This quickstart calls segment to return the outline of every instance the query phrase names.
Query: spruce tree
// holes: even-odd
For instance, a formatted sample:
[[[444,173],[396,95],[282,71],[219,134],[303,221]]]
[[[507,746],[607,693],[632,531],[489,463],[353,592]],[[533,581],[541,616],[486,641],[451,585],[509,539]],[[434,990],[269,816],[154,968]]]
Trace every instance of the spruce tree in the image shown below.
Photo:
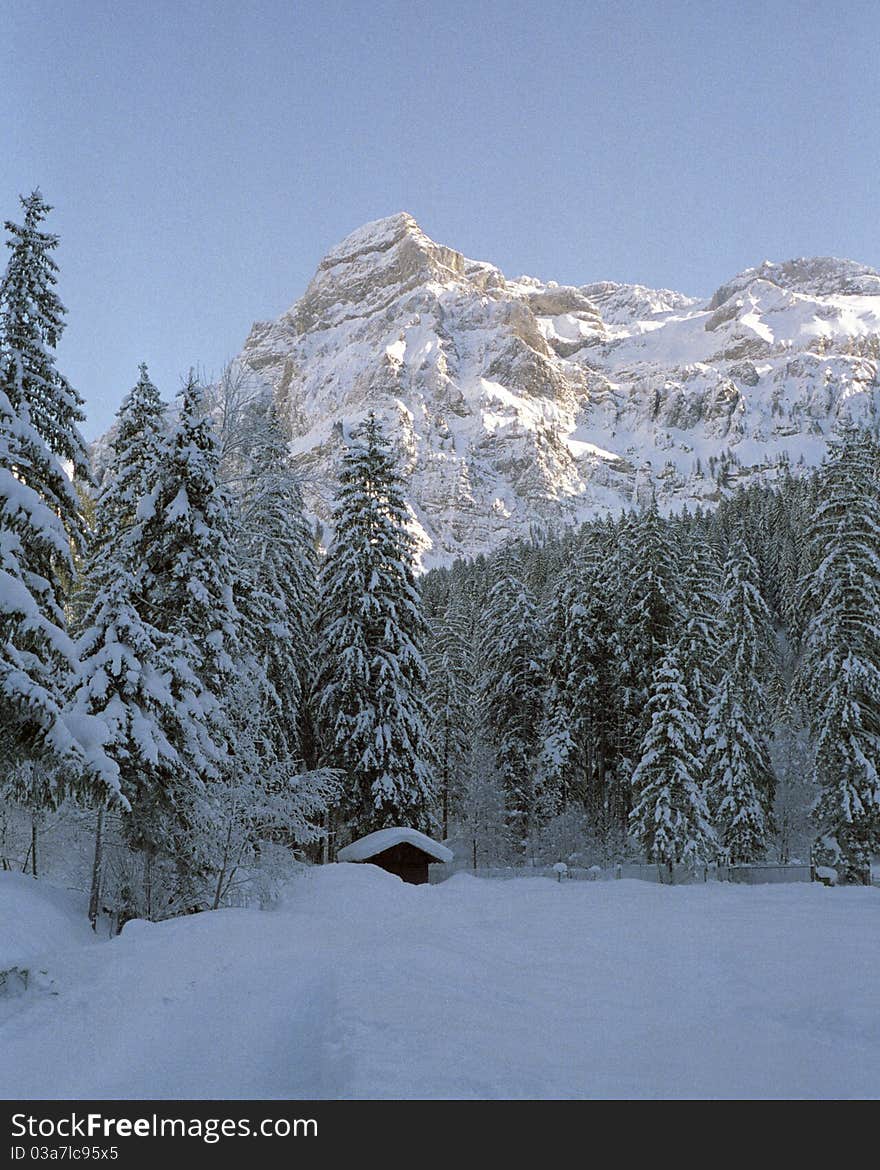
[[[116,417],[116,429],[111,444],[110,462],[103,476],[100,490],[90,509],[92,519],[87,544],[87,557],[78,578],[75,598],[76,624],[81,631],[89,623],[89,612],[108,580],[116,574],[125,536],[136,522],[138,506],[155,484],[165,447],[166,423],[166,408],[149,376],[146,363],[139,366],[139,379],[123,400]]]
[[[148,625],[157,630],[183,742],[179,746],[181,765],[167,783],[151,787],[142,794],[143,833],[136,842],[145,852],[148,870],[153,857],[162,853],[174,860],[176,872],[175,898],[191,897],[190,883],[211,867],[210,834],[203,830],[217,821],[209,785],[218,779],[227,760],[231,731],[221,699],[233,675],[238,642],[238,616],[234,602],[231,500],[218,480],[219,448],[210,418],[206,415],[201,387],[191,376],[180,394],[180,408],[150,492],[139,501],[135,523],[126,539],[132,562],[138,566],[138,593]]]
[[[282,757],[306,763],[312,751],[309,707],[315,661],[315,628],[317,601],[317,553],[313,535],[305,516],[301,490],[274,407],[270,404],[263,409],[241,493],[236,542],[237,573],[236,600],[242,618],[240,652],[250,658],[263,679],[261,702],[275,750]]]
[[[431,720],[431,735],[436,760],[437,788],[442,836],[449,836],[450,819],[457,807],[465,761],[468,756],[473,730],[475,697],[474,626],[472,608],[464,595],[457,594],[450,598],[444,611],[430,623],[430,647],[426,655],[429,677],[429,705]]]
[[[872,854],[880,844],[880,782],[876,765],[880,755],[880,479],[880,449],[867,433],[846,427],[831,445],[829,460],[819,476],[819,500],[809,532],[810,558],[816,567],[803,584],[810,616],[804,638],[804,653],[800,673],[800,690],[807,698],[812,717],[815,745],[814,781],[819,792],[815,815],[822,838],[849,880],[866,881]]]
[[[706,767],[709,804],[719,842],[731,863],[757,861],[765,852],[772,829],[774,781],[769,755],[769,714],[776,673],[774,637],[767,608],[758,588],[758,567],[742,536],[734,538],[725,564],[720,613],[720,661],[724,668],[709,706],[706,740]]]
[[[56,460],[48,460],[41,451],[28,452],[26,444],[21,452],[22,462],[18,470],[21,479],[51,503],[59,515],[73,544],[81,541],[81,526],[76,497],[58,461],[70,463],[75,476],[89,480],[88,458],[78,424],[83,421],[82,399],[56,367],[54,352],[63,331],[65,310],[55,291],[58,269],[52,253],[59,243],[58,237],[39,229],[51,209],[37,189],[31,195],[21,198],[25,221],[20,225],[7,220],[4,225],[12,238],[6,242],[11,254],[0,288],[0,334],[2,341],[2,388],[16,416],[30,426]]]
[[[333,521],[336,534],[321,571],[318,703],[325,762],[347,773],[345,810],[357,832],[404,824],[429,831],[434,822],[433,764],[426,703],[427,673],[422,653],[426,632],[414,576],[414,545],[400,476],[393,450],[378,418],[371,412],[353,434],[343,457]]]
[[[647,727],[647,704],[654,675],[670,643],[677,635],[681,620],[681,587],[677,551],[672,541],[668,523],[659,513],[656,501],[640,513],[628,518],[619,531],[621,546],[618,553],[619,593],[622,603],[618,611],[618,627],[615,638],[619,664],[618,725],[617,749],[618,765],[616,781],[609,796],[613,814],[622,827],[626,825],[632,798],[630,780]]]
[[[582,802],[595,828],[605,828],[608,775],[613,773],[614,763],[617,663],[612,648],[616,616],[608,580],[608,546],[595,525],[584,532],[572,551],[572,561],[558,580],[548,622],[546,715],[542,734],[541,771],[543,789],[555,794],[555,812],[564,812],[573,801]]]
[[[125,397],[117,416],[117,428],[112,444],[113,457],[99,499],[105,521],[112,521],[113,531],[127,530],[135,524],[139,502],[152,490],[166,448],[167,426],[166,415],[167,409],[150,377],[146,363],[140,363],[138,381]],[[99,528],[97,532],[99,543],[101,534]]]
[[[630,815],[630,831],[648,857],[665,867],[671,881],[676,864],[695,865],[709,860],[715,849],[714,837],[704,796],[701,771],[701,736],[699,726],[692,714],[676,648],[666,652],[653,680],[648,707],[649,726],[641,747],[641,756],[633,776],[634,806]]]
[[[720,568],[711,545],[699,531],[691,531],[685,539],[686,561],[682,604],[683,629],[679,646],[680,663],[692,710],[702,732],[705,728],[711,696],[718,678],[719,662],[719,637],[718,622],[719,614]]]
[[[0,759],[17,760],[24,755],[48,755],[67,761],[52,787],[56,797],[81,785],[88,792],[95,780],[100,791],[111,796],[119,789],[117,771],[101,749],[101,725],[64,708],[78,665],[75,649],[67,634],[65,611],[73,575],[72,551],[83,547],[83,526],[78,496],[64,465],[68,462],[75,476],[88,477],[84,444],[76,425],[82,418],[80,399],[56,367],[54,351],[64,326],[64,310],[55,292],[57,267],[51,254],[59,240],[39,228],[50,209],[38,191],[21,200],[25,212],[23,225],[6,222],[11,256],[0,286]]]
[[[592,663],[579,644],[585,631],[580,603],[581,589],[578,572],[570,566],[559,581],[556,595],[551,599],[545,624],[546,658],[544,666],[547,682],[545,693],[538,772],[543,804],[550,816],[566,810],[572,797],[583,790],[585,769],[583,755],[584,742],[578,733],[581,713],[577,700],[583,698],[584,682],[589,686],[595,680],[583,676]]]
[[[512,558],[507,557],[488,595],[480,652],[483,670],[479,685],[479,701],[486,737],[495,747],[497,769],[506,793],[508,825],[513,836],[525,850],[538,809],[534,784],[543,706],[543,685],[541,628],[535,606],[523,583],[513,570]]]
[[[139,506],[136,541],[145,558],[147,570],[144,583],[156,626],[179,641],[181,649],[208,691],[218,697],[233,668],[233,652],[236,646],[238,617],[233,598],[232,503],[218,479],[219,449],[213,425],[206,410],[202,388],[192,374],[179,394],[179,411],[154,488]]]
[[[131,808],[122,825],[130,845],[149,854],[172,853],[178,828],[176,810],[183,804],[187,772],[186,749],[197,749],[201,724],[198,718],[200,683],[174,650],[171,638],[154,624],[152,602],[146,583],[146,547],[138,540],[137,513],[156,485],[164,459],[164,406],[143,365],[140,378],[119,409],[111,461],[95,506],[95,526],[90,555],[84,567],[84,589],[89,603],[81,622],[78,650],[82,665],[75,695],[75,708],[101,719],[107,728],[107,750],[119,767],[121,788]]]

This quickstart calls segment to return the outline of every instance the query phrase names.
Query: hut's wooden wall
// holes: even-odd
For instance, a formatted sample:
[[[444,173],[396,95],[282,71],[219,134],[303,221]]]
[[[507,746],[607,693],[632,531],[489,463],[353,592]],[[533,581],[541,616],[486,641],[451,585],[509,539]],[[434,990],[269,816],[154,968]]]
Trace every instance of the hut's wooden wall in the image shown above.
[[[429,880],[428,866],[433,859],[425,852],[406,842],[402,842],[373,856],[368,861],[412,884],[426,884]]]

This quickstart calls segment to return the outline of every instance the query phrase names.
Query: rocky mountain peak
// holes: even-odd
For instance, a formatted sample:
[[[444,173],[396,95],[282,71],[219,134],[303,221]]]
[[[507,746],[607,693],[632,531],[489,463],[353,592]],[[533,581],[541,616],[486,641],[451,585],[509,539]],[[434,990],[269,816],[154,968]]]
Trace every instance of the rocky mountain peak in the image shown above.
[[[383,414],[398,443],[424,566],[488,550],[505,539],[567,524],[656,495],[663,508],[711,502],[737,485],[817,463],[839,414],[875,419],[880,401],[880,274],[862,264],[822,257],[757,265],[722,285],[708,303],[671,290],[600,281],[575,287],[523,277],[511,280],[490,263],[472,260],[428,237],[411,215],[401,212],[361,227],[326,254],[300,300],[276,321],[255,325],[238,362],[275,395],[303,473],[308,504],[318,518],[328,523],[343,434],[370,410]]]
[[[428,254],[438,246],[424,233],[414,217],[405,210],[378,220],[367,223],[356,229],[330,250],[319,264],[319,272],[368,254],[383,254],[407,241]]]
[[[297,330],[324,327],[353,316],[366,316],[383,310],[392,299],[411,289],[433,282],[442,284],[465,278],[465,260],[459,252],[437,244],[426,235],[412,216],[404,211],[365,225],[352,233],[324,257],[303,296],[292,308],[289,315]]]
[[[880,274],[875,269],[851,260],[832,257],[803,257],[783,262],[763,261],[760,265],[745,270],[717,290],[709,301],[709,310],[717,309],[757,281],[762,281],[793,293],[810,296],[829,296],[880,295]]]

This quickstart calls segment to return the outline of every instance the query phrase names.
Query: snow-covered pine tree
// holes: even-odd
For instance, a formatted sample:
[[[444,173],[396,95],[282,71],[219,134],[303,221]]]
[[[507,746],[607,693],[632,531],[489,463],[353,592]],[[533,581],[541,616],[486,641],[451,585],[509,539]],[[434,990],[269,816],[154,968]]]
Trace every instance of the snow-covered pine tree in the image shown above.
[[[479,682],[479,704],[484,733],[496,751],[496,766],[506,793],[508,822],[512,835],[518,840],[521,850],[527,848],[531,827],[536,814],[535,776],[544,699],[543,686],[541,625],[534,603],[515,570],[509,553],[502,561],[488,596],[480,654],[483,670]]]
[[[575,556],[557,577],[555,590],[550,595],[544,625],[545,660],[543,670],[546,680],[537,772],[541,801],[549,817],[566,810],[572,797],[583,795],[584,777],[583,742],[577,733],[578,713],[575,709],[575,699],[582,689],[581,665],[587,673],[591,663],[588,655],[578,651],[584,627],[580,621],[582,588],[579,560]]]
[[[173,789],[154,790],[161,803],[154,818],[148,805],[144,808],[153,838],[140,843],[148,858],[157,846],[176,863],[178,896],[185,896],[188,877],[208,869],[213,861],[206,854],[208,834],[194,831],[217,820],[211,808],[210,782],[218,776],[229,748],[229,730],[221,698],[232,675],[238,644],[238,616],[233,599],[234,567],[231,540],[231,506],[228,494],[218,481],[218,446],[211,421],[206,415],[201,387],[192,376],[181,391],[178,419],[170,434],[152,489],[138,504],[136,521],[127,538],[132,561],[138,565],[138,587],[146,620],[161,636],[161,650],[179,717],[177,725],[187,732],[180,756],[184,765],[175,773]]]
[[[723,851],[732,863],[755,861],[765,853],[772,828],[774,779],[769,757],[769,714],[776,675],[775,642],[767,607],[757,587],[758,569],[742,535],[734,538],[725,563],[720,612],[720,658],[722,673],[710,703],[705,734],[707,794],[714,827]]]
[[[663,866],[671,882],[676,864],[694,866],[712,859],[716,846],[704,795],[701,771],[701,731],[692,713],[676,647],[666,651],[655,675],[648,705],[649,726],[641,747],[641,755],[633,776],[634,806],[629,817],[630,831],[648,858]]]
[[[99,498],[104,519],[112,522],[114,532],[131,528],[135,522],[139,502],[153,487],[166,445],[167,422],[166,417],[167,409],[149,375],[147,363],[140,363],[138,382],[125,397],[117,416],[117,429],[112,444],[113,457]]]
[[[688,533],[684,542],[685,569],[682,604],[683,616],[683,629],[679,646],[679,660],[693,714],[701,729],[701,734],[706,725],[710,699],[718,678],[719,660],[718,631],[720,578],[720,568],[711,545],[695,524]]]
[[[91,506],[92,519],[88,536],[88,556],[77,581],[75,608],[79,618],[74,623],[82,631],[87,624],[89,611],[105,587],[107,579],[116,576],[124,536],[135,524],[138,504],[153,488],[164,448],[166,429],[166,408],[149,376],[147,364],[141,363],[137,383],[126,395],[116,417],[116,431],[111,444],[111,457],[97,498]]]
[[[672,541],[669,525],[659,513],[654,499],[638,514],[628,518],[619,530],[620,548],[617,556],[623,605],[619,611],[617,637],[620,668],[617,754],[619,758],[617,780],[609,797],[613,813],[622,826],[626,826],[632,798],[630,780],[647,727],[647,703],[654,675],[670,643],[678,634],[682,616],[680,574],[676,548]]]
[[[239,616],[233,598],[232,506],[229,494],[218,480],[219,451],[214,427],[205,407],[203,389],[192,374],[178,395],[181,405],[153,491],[139,503],[136,542],[145,555],[147,569],[144,584],[151,606],[155,626],[175,638],[207,690],[218,696],[232,671]]]
[[[660,663],[681,618],[681,588],[677,550],[672,538],[669,523],[660,515],[655,499],[651,504],[635,517],[625,531],[626,572],[628,579],[626,597],[626,623],[628,631],[628,645],[634,652],[635,661],[633,665],[636,681],[644,680],[644,693],[650,690],[656,666]]]
[[[314,538],[304,513],[302,493],[274,407],[270,402],[259,411],[259,425],[250,450],[249,468],[241,486],[236,544],[237,574],[236,599],[241,618],[241,653],[250,658],[264,679],[261,704],[268,733],[277,756],[301,764],[311,756],[310,702],[315,662],[315,626],[317,602],[317,553]]]
[[[431,735],[436,759],[437,787],[442,837],[449,837],[450,818],[458,802],[460,783],[473,732],[475,693],[475,672],[474,649],[476,629],[472,607],[466,594],[456,593],[449,600],[444,610],[430,624],[430,647],[426,655],[429,679],[429,707],[431,715]]]
[[[815,811],[823,848],[831,850],[833,863],[842,868],[845,880],[870,885],[870,866],[880,841],[880,782],[876,763],[880,756],[880,737],[877,730],[876,713],[880,703],[880,674],[876,662],[870,662],[856,652],[842,654],[825,697],[825,704],[818,719],[819,729],[815,752],[814,779],[820,789]]]
[[[0,334],[2,338],[2,388],[17,417],[28,423],[57,460],[49,461],[38,451],[32,465],[27,459],[27,450],[18,471],[22,479],[57,511],[73,544],[81,542],[81,526],[75,493],[57,461],[70,463],[74,476],[89,481],[88,456],[77,424],[83,421],[82,399],[56,367],[54,352],[63,331],[65,310],[55,291],[58,269],[52,253],[59,243],[58,236],[39,230],[51,209],[37,190],[20,200],[25,214],[22,226],[7,220],[4,225],[12,238],[6,242],[12,254],[0,286]]]
[[[816,496],[819,477],[815,475],[805,479],[786,478],[781,487],[786,503],[787,531],[783,531],[780,546],[780,605],[789,643],[794,651],[802,647],[803,634],[808,620],[806,579],[813,568],[809,534],[810,528],[818,503]]]
[[[206,392],[206,404],[215,423],[219,449],[219,479],[231,492],[234,504],[235,603],[241,619],[234,681],[226,690],[225,712],[234,752],[211,787],[219,822],[227,826],[220,850],[223,863],[213,897],[215,902],[228,877],[230,856],[242,856],[242,847],[256,858],[258,842],[254,834],[271,833],[273,851],[314,840],[314,827],[302,828],[303,769],[316,761],[316,746],[310,702],[314,670],[317,552],[315,538],[305,518],[301,491],[275,405],[264,384],[245,367],[233,362]],[[264,814],[270,805],[273,811],[270,825]],[[269,846],[264,835],[261,857]],[[297,825],[303,836],[291,836]]]
[[[799,689],[807,697],[815,739],[814,781],[819,791],[815,813],[821,836],[849,881],[867,881],[871,856],[880,844],[880,782],[877,765],[880,754],[880,460],[880,449],[867,432],[845,427],[830,446],[830,456],[819,477],[819,501],[809,532],[811,559],[817,567],[804,583],[811,615],[805,634]]]
[[[607,777],[613,767],[616,664],[612,646],[616,615],[608,585],[608,548],[601,529],[594,525],[585,529],[572,550],[572,558],[558,580],[549,615],[546,650],[548,683],[542,741],[540,772],[545,793],[555,795],[555,813],[565,812],[573,799],[584,805],[593,828],[604,828],[606,815]]]
[[[112,446],[112,458],[95,506],[94,532],[83,574],[83,590],[89,602],[81,622],[78,650],[82,665],[74,698],[75,709],[100,718],[107,727],[107,750],[119,767],[121,788],[131,808],[122,825],[129,844],[148,858],[174,854],[176,836],[181,832],[178,811],[187,802],[188,756],[200,753],[202,741],[211,741],[199,716],[201,687],[190,666],[173,651],[170,637],[153,623],[152,598],[145,587],[146,551],[137,529],[138,508],[155,487],[165,455],[165,407],[142,364],[138,383],[123,401]],[[96,850],[95,879],[100,878],[100,817]],[[148,880],[142,912],[152,916]]]
[[[59,798],[63,790],[97,790],[110,799],[118,793],[118,773],[101,748],[102,727],[95,721],[66,710],[65,701],[79,665],[66,629],[65,606],[73,575],[72,549],[82,548],[83,534],[78,496],[62,461],[69,462],[74,474],[88,478],[84,445],[76,424],[82,417],[80,400],[56,367],[54,351],[64,325],[64,310],[54,290],[57,268],[51,254],[59,240],[39,228],[50,209],[38,191],[21,200],[25,213],[23,225],[6,222],[11,256],[0,286],[0,759],[16,761],[27,755],[47,755],[67,762],[63,772],[55,771],[54,793]]]
[[[318,706],[325,763],[343,770],[347,775],[344,811],[358,832],[401,824],[430,831],[434,821],[434,778],[426,702],[427,672],[422,653],[426,632],[413,570],[414,548],[401,479],[394,452],[379,420],[373,412],[352,432],[342,463],[333,520],[336,535],[321,570]]]

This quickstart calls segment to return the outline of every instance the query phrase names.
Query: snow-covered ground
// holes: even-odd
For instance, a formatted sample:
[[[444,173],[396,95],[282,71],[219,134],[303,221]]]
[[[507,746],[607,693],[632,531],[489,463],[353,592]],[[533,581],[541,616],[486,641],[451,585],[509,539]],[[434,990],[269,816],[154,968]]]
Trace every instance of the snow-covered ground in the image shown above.
[[[0,965],[29,953],[43,972],[26,994],[0,1002],[0,1095],[4,1097],[312,1098],[853,1097],[880,1097],[880,1007],[876,979],[880,892],[867,888],[830,889],[808,884],[755,887],[715,884],[670,888],[639,882],[491,881],[460,874],[441,885],[412,887],[370,866],[338,865],[311,871],[292,885],[286,902],[274,912],[229,910],[156,924],[130,923],[115,941],[90,941],[70,901],[28,880],[0,873]]]
[[[0,872],[0,970],[13,966],[28,966],[43,953],[96,941],[86,919],[87,899],[81,895],[58,889],[23,874]]]

